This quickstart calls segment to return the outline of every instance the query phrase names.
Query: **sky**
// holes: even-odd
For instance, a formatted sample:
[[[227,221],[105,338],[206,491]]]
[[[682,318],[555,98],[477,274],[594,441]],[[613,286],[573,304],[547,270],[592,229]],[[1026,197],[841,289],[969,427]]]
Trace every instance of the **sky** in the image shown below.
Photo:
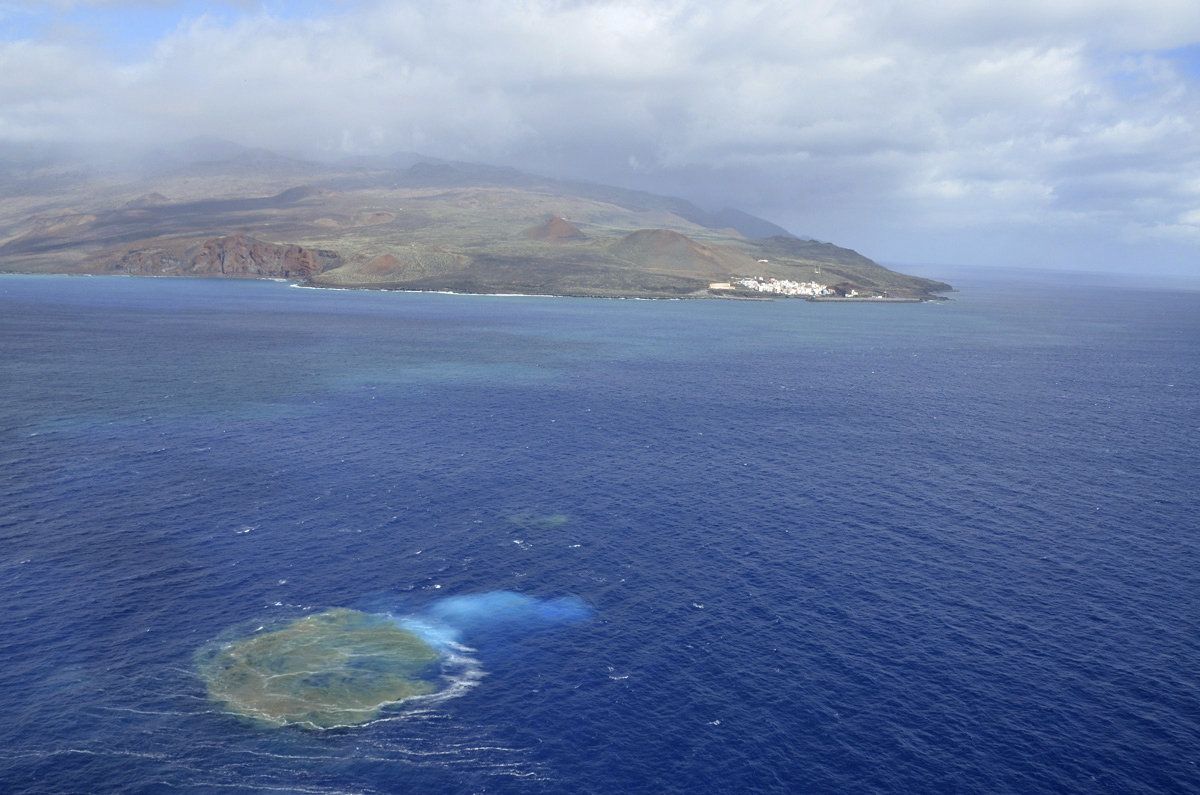
[[[0,142],[152,145],[204,135],[316,158],[412,151],[684,196],[708,207],[734,206],[770,219],[801,235],[839,242],[883,262],[1059,268],[1200,276],[1200,3],[1196,0],[747,0],[743,2],[616,2],[612,0],[445,0],[441,2],[173,2],[169,0],[0,0]]]

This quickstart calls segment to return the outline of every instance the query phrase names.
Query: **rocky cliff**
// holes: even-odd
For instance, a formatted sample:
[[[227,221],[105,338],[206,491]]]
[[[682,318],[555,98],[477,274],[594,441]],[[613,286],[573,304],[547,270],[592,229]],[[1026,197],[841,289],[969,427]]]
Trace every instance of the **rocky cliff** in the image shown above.
[[[137,274],[212,275],[231,277],[307,279],[341,264],[338,255],[330,251],[306,248],[301,246],[267,243],[242,234],[236,234],[207,239],[197,245],[184,243],[173,246],[159,246],[131,249],[108,263],[107,270]]]

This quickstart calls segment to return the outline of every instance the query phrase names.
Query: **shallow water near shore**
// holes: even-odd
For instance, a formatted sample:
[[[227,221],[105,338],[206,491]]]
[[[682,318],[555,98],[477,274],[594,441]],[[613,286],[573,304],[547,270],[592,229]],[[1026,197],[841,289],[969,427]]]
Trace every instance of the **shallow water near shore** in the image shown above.
[[[1200,788],[1200,496],[1200,292],[1133,290],[1068,282],[966,279],[951,303],[911,305],[834,305],[799,302],[627,301],[296,290],[279,283],[0,276],[0,596],[8,610],[0,629],[0,790],[11,793],[100,791],[499,792],[1189,791]],[[337,608],[381,617],[461,655],[453,697],[384,705],[357,725],[320,731],[247,719],[211,694],[196,655],[213,644],[264,635]],[[441,671],[414,664],[402,676],[446,687]]]

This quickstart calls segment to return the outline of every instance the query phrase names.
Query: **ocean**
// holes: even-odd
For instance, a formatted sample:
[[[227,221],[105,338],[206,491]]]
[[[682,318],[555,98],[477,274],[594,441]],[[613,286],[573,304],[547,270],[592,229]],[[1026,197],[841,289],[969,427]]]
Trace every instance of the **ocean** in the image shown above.
[[[0,276],[0,790],[6,793],[107,792],[646,792],[1197,792],[1200,781],[1200,292],[1119,288],[1073,277],[961,276],[952,302],[904,305],[561,299],[310,290],[273,282]],[[470,676],[445,675],[443,697],[384,705],[363,724],[321,730],[250,719],[212,696],[196,660],[200,650],[275,630],[336,607],[399,622],[440,621]]]

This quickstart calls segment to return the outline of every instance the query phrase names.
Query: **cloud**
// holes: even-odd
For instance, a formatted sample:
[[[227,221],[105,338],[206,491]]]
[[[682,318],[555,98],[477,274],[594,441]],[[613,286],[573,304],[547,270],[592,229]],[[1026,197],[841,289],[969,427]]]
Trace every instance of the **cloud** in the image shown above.
[[[988,237],[995,259],[1005,258],[1007,242],[1037,226],[1038,238],[1057,233],[1066,247],[1082,235],[1107,235],[1114,240],[1159,239],[1163,228],[1191,227],[1200,162],[1200,102],[1195,81],[1168,52],[1200,41],[1200,11],[1192,0],[1051,0],[902,2],[855,0],[725,3],[538,0],[450,3],[343,3],[319,13],[287,18],[258,9],[218,16],[181,14],[179,24],[132,60],[52,33],[0,44],[0,139],[155,141],[203,134],[318,155],[406,150],[506,163],[574,176],[686,193],[706,201],[735,203],[816,235],[874,247],[870,253],[897,258],[979,257],[958,242],[967,229]],[[1175,256],[1194,258],[1193,237],[1174,234]]]

